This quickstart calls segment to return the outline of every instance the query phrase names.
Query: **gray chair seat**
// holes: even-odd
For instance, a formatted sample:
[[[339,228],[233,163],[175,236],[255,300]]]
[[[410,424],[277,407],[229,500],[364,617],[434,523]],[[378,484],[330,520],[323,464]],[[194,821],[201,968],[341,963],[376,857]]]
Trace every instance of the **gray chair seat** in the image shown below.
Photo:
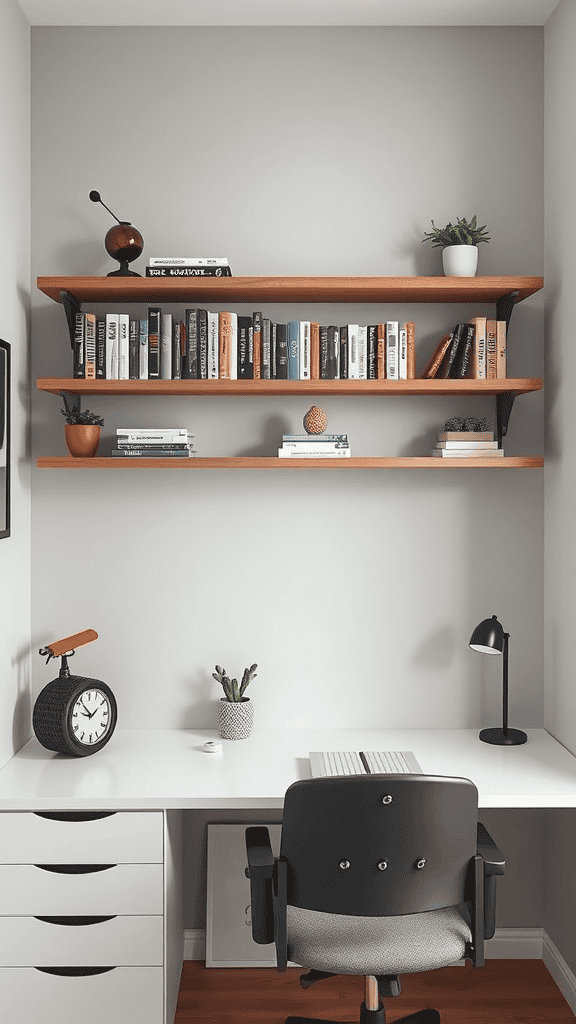
[[[372,917],[332,914],[287,906],[288,957],[294,962],[309,968],[341,974],[377,975],[410,973],[444,967],[464,958],[466,943],[471,942],[470,919],[466,903],[458,906],[420,913],[386,917]]]

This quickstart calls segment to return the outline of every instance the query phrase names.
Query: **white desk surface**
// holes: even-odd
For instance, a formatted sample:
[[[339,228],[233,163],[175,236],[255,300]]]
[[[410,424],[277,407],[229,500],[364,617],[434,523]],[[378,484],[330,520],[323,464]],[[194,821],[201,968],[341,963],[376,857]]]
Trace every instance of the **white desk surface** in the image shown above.
[[[83,758],[67,758],[48,752],[33,737],[0,771],[0,810],[146,809],[161,808],[282,808],[285,790],[295,780],[310,777],[309,756],[310,750],[412,750],[425,773],[468,777],[478,786],[480,807],[576,807],[576,758],[543,729],[528,729],[528,743],[514,747],[496,747],[479,741],[477,729],[368,730],[364,729],[255,729],[248,740],[222,742],[222,755],[205,754],[201,748],[206,739],[220,739],[216,730],[160,730],[116,731],[108,745],[99,753]]]

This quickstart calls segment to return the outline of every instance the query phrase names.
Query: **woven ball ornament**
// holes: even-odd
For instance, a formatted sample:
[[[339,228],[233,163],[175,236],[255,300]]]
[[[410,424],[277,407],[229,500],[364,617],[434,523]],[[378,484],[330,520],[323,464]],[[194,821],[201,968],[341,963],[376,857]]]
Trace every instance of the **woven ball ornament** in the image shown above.
[[[326,429],[328,418],[326,413],[317,406],[312,406],[304,417],[303,422],[305,429],[308,434],[318,434],[323,433]]]

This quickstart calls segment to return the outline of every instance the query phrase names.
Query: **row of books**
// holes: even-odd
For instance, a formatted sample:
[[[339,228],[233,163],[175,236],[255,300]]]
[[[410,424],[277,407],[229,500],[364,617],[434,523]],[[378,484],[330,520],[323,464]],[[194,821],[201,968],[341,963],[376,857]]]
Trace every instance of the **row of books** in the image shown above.
[[[283,458],[301,458],[305,459],[318,458],[343,458],[350,457],[350,449],[347,434],[318,434],[314,435],[304,434],[284,434],[282,446],[278,450],[278,457]]]
[[[498,447],[498,441],[494,439],[494,433],[489,431],[444,431],[438,434],[438,442],[430,454],[435,458],[498,458],[504,455],[503,449]]]
[[[197,258],[189,257],[185,258],[171,257],[164,258],[150,258],[146,270],[146,276],[160,278],[213,277],[221,277],[232,276],[231,269],[227,258]]]
[[[193,443],[193,435],[188,432],[187,428],[155,428],[131,427],[131,428],[117,428],[116,448],[112,450],[112,456],[118,458],[187,458],[192,457],[196,454]]]
[[[285,324],[272,321],[260,312],[242,315],[227,311],[216,313],[200,308],[186,309],[184,321],[158,307],[150,307],[146,319],[133,319],[127,314],[111,312],[101,316],[81,311],[76,313],[73,353],[73,377],[90,379],[350,379],[412,379],[415,375],[415,323],[392,321],[368,326],[353,324],[324,326],[314,322],[292,320]]]
[[[423,375],[424,378],[456,379],[460,378],[489,379],[506,378],[506,322],[493,320],[482,317],[476,317],[467,323],[458,323],[454,329],[442,337]]]

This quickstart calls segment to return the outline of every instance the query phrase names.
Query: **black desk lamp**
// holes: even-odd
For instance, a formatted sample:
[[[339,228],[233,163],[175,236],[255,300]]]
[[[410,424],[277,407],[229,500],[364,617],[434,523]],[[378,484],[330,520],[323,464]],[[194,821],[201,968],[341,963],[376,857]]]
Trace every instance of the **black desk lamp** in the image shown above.
[[[527,734],[520,730],[508,728],[508,642],[510,634],[504,632],[503,627],[495,615],[484,620],[476,626],[468,644],[472,649],[485,654],[503,654],[503,728],[489,728],[481,730],[479,734],[480,739],[485,742],[497,745],[518,745],[527,742]]]

